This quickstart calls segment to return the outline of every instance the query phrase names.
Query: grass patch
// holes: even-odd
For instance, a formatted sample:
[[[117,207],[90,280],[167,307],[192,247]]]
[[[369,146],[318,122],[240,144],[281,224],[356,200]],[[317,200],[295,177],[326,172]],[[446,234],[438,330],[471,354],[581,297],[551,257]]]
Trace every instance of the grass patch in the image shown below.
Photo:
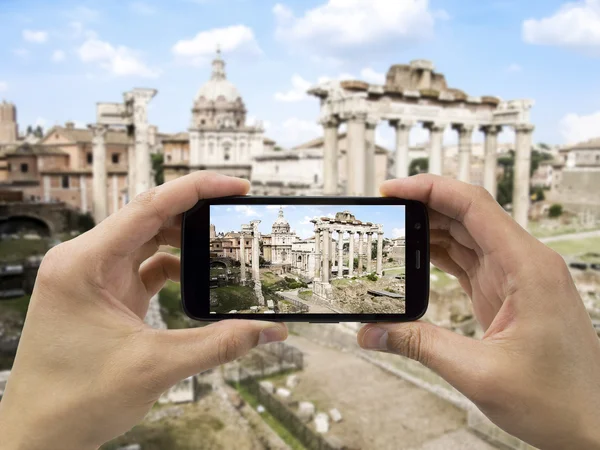
[[[272,415],[267,411],[263,412],[260,417],[269,425],[292,450],[307,450],[298,439],[287,430],[288,429]],[[254,410],[259,404],[258,399],[242,384],[235,386],[242,397]]]
[[[384,276],[391,276],[393,277],[406,274],[405,273],[405,269],[403,266],[402,268],[386,269],[383,270],[385,274]]]
[[[128,444],[137,443],[145,450],[162,450],[166,449],[181,450],[189,450],[221,448],[215,434],[224,429],[224,423],[214,416],[195,410],[195,403],[184,407],[184,414],[178,417],[170,417],[154,422],[144,422],[118,438],[102,446],[99,450],[115,450]]]
[[[245,310],[258,304],[258,300],[252,287],[239,285],[228,285],[210,290],[218,297],[219,305],[211,307],[211,311],[224,314],[232,310]]]
[[[9,311],[13,311],[17,313],[20,318],[24,319],[29,305],[30,299],[30,295],[26,295],[21,297],[10,299],[0,300],[0,317],[2,316],[2,312]]]
[[[336,279],[330,280],[330,284],[335,287],[339,287],[340,288],[350,286],[352,283],[351,279],[343,278],[341,279]]]
[[[2,262],[7,262],[20,261],[30,256],[39,255],[44,255],[50,247],[50,243],[49,239],[43,238],[38,240],[16,239],[15,240],[11,239],[2,240],[0,245],[1,251],[1,258]]]
[[[175,329],[188,328],[189,326],[184,312],[181,303],[180,284],[167,279],[167,281],[159,294],[159,303],[166,313],[163,318],[165,321],[169,329]]]
[[[434,266],[431,270],[431,275],[435,275],[438,279],[435,281],[431,280],[431,286],[438,289],[442,289],[446,287],[455,281],[455,280],[439,269]]]
[[[564,225],[560,225],[555,228],[549,229],[551,228],[544,227],[538,222],[530,222],[528,226],[529,232],[534,236],[538,238],[550,237],[565,234],[570,234],[574,233],[583,232],[593,231],[599,229],[599,227],[595,227],[583,229],[582,230],[581,226],[570,224]]]
[[[313,293],[312,290],[303,290],[298,292],[298,296],[302,299],[308,299],[312,298]]]
[[[600,237],[592,237],[592,238],[573,240],[569,240],[553,242],[546,244],[548,246],[564,256],[573,256],[586,253],[600,253]]]

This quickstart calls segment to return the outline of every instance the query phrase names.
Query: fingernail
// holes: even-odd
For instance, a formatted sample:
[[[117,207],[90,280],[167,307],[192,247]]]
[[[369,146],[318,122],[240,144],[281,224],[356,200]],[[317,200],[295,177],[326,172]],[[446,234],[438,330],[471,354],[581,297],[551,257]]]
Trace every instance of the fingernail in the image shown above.
[[[258,345],[266,344],[272,342],[281,341],[285,340],[285,334],[280,327],[267,327],[260,332],[258,341]]]
[[[362,347],[366,349],[373,350],[387,350],[388,331],[384,329],[376,327],[372,327],[367,330],[364,335],[362,341]]]

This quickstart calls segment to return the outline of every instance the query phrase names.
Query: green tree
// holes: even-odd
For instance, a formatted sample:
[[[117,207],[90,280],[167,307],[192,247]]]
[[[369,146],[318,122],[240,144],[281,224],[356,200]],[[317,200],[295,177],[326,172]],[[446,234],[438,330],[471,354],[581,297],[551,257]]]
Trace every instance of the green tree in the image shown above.
[[[28,125],[26,131],[26,135],[30,135],[33,134],[33,129],[31,125]]]
[[[417,158],[413,160],[412,160],[409,167],[409,175],[412,176],[421,173],[426,173],[428,170],[428,158]]]
[[[513,191],[514,163],[514,151],[511,150],[507,156],[498,158],[498,164],[503,167],[503,177],[498,181],[497,190],[497,200],[500,205],[504,207],[508,204],[512,203]]]
[[[150,154],[151,160],[152,170],[154,174],[154,178],[156,186],[158,186],[164,183],[164,155],[161,153]]]
[[[548,214],[550,218],[555,218],[560,217],[563,213],[563,208],[561,204],[552,204],[550,208]]]
[[[33,133],[35,137],[42,138],[44,134],[44,131],[41,125],[37,125]]]

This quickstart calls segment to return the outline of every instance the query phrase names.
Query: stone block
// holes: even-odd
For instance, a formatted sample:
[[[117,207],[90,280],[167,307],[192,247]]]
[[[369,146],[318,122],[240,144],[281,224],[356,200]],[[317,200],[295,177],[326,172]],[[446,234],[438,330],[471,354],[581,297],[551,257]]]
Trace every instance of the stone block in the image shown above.
[[[273,309],[275,305],[274,304],[273,300],[267,300],[267,304],[268,308]]]
[[[342,420],[342,416],[338,409],[334,408],[329,411],[329,415],[333,421],[333,422],[338,423]]]
[[[287,389],[283,388],[278,388],[276,391],[276,395],[282,398],[286,399],[290,398],[291,394],[291,391]]]
[[[314,420],[316,431],[319,433],[327,433],[329,430],[329,416],[325,413],[320,413],[318,414],[317,414]]]
[[[273,394],[275,391],[274,384],[268,381],[262,381],[260,382],[259,383],[260,387],[264,389],[267,392],[271,394]]]
[[[315,407],[313,403],[309,402],[300,402],[298,406],[298,412],[297,414],[299,418],[305,422],[309,422],[314,417],[315,411]]]
[[[286,387],[290,389],[293,389],[298,385],[299,381],[298,376],[294,374],[288,376],[286,382]]]

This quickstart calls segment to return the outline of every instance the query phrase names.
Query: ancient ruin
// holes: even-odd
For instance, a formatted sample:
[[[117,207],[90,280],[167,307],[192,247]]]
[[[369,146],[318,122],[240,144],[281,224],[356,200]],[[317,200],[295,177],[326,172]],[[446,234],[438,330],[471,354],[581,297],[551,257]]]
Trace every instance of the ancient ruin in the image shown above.
[[[153,187],[152,173],[150,157],[150,128],[147,117],[147,106],[151,99],[156,95],[157,91],[153,89],[136,88],[123,94],[124,103],[97,103],[97,123],[89,126],[94,131],[93,146],[93,213],[96,224],[108,216],[108,197],[106,167],[105,135],[109,126],[117,126],[126,127],[132,139],[132,145],[128,153],[128,194],[129,199]]]
[[[349,277],[354,276],[355,241],[358,236],[358,246],[356,250],[358,261],[357,276],[361,276],[365,273],[372,273],[373,269],[371,253],[373,234],[377,234],[377,253],[375,269],[378,276],[382,276],[383,226],[369,222],[363,223],[347,211],[336,213],[335,219],[324,217],[310,221],[314,224],[315,235],[314,255],[315,259],[313,289],[313,293],[322,298],[326,299],[330,296],[331,290],[330,278],[333,270],[338,278],[343,278],[345,273]],[[345,256],[344,247],[344,235],[348,234],[349,249],[347,255],[347,266],[344,265]],[[333,232],[337,234],[337,249],[331,245]]]
[[[513,205],[514,218],[522,225],[526,227],[529,204],[530,164],[533,126],[530,122],[529,111],[534,103],[530,100],[503,101],[493,96],[473,97],[458,89],[449,88],[444,75],[436,72],[432,63],[425,60],[416,60],[407,65],[394,65],[388,71],[385,85],[375,85],[360,81],[329,81],[310,88],[309,93],[319,98],[321,102],[319,121],[323,125],[325,138],[323,161],[324,195],[336,195],[342,193],[353,196],[376,195],[374,152],[375,128],[380,121],[386,121],[396,130],[395,177],[400,178],[408,176],[409,162],[409,135],[411,128],[420,122],[430,131],[429,154],[429,173],[442,174],[443,166],[443,133],[448,126],[457,131],[459,138],[459,166],[458,179],[469,183],[472,136],[474,130],[479,129],[484,133],[486,149],[484,186],[493,196],[496,192],[497,137],[503,126],[513,127],[516,133],[516,152]],[[338,128],[342,123],[346,123],[348,136],[347,181],[345,186],[341,185],[338,174]]]

